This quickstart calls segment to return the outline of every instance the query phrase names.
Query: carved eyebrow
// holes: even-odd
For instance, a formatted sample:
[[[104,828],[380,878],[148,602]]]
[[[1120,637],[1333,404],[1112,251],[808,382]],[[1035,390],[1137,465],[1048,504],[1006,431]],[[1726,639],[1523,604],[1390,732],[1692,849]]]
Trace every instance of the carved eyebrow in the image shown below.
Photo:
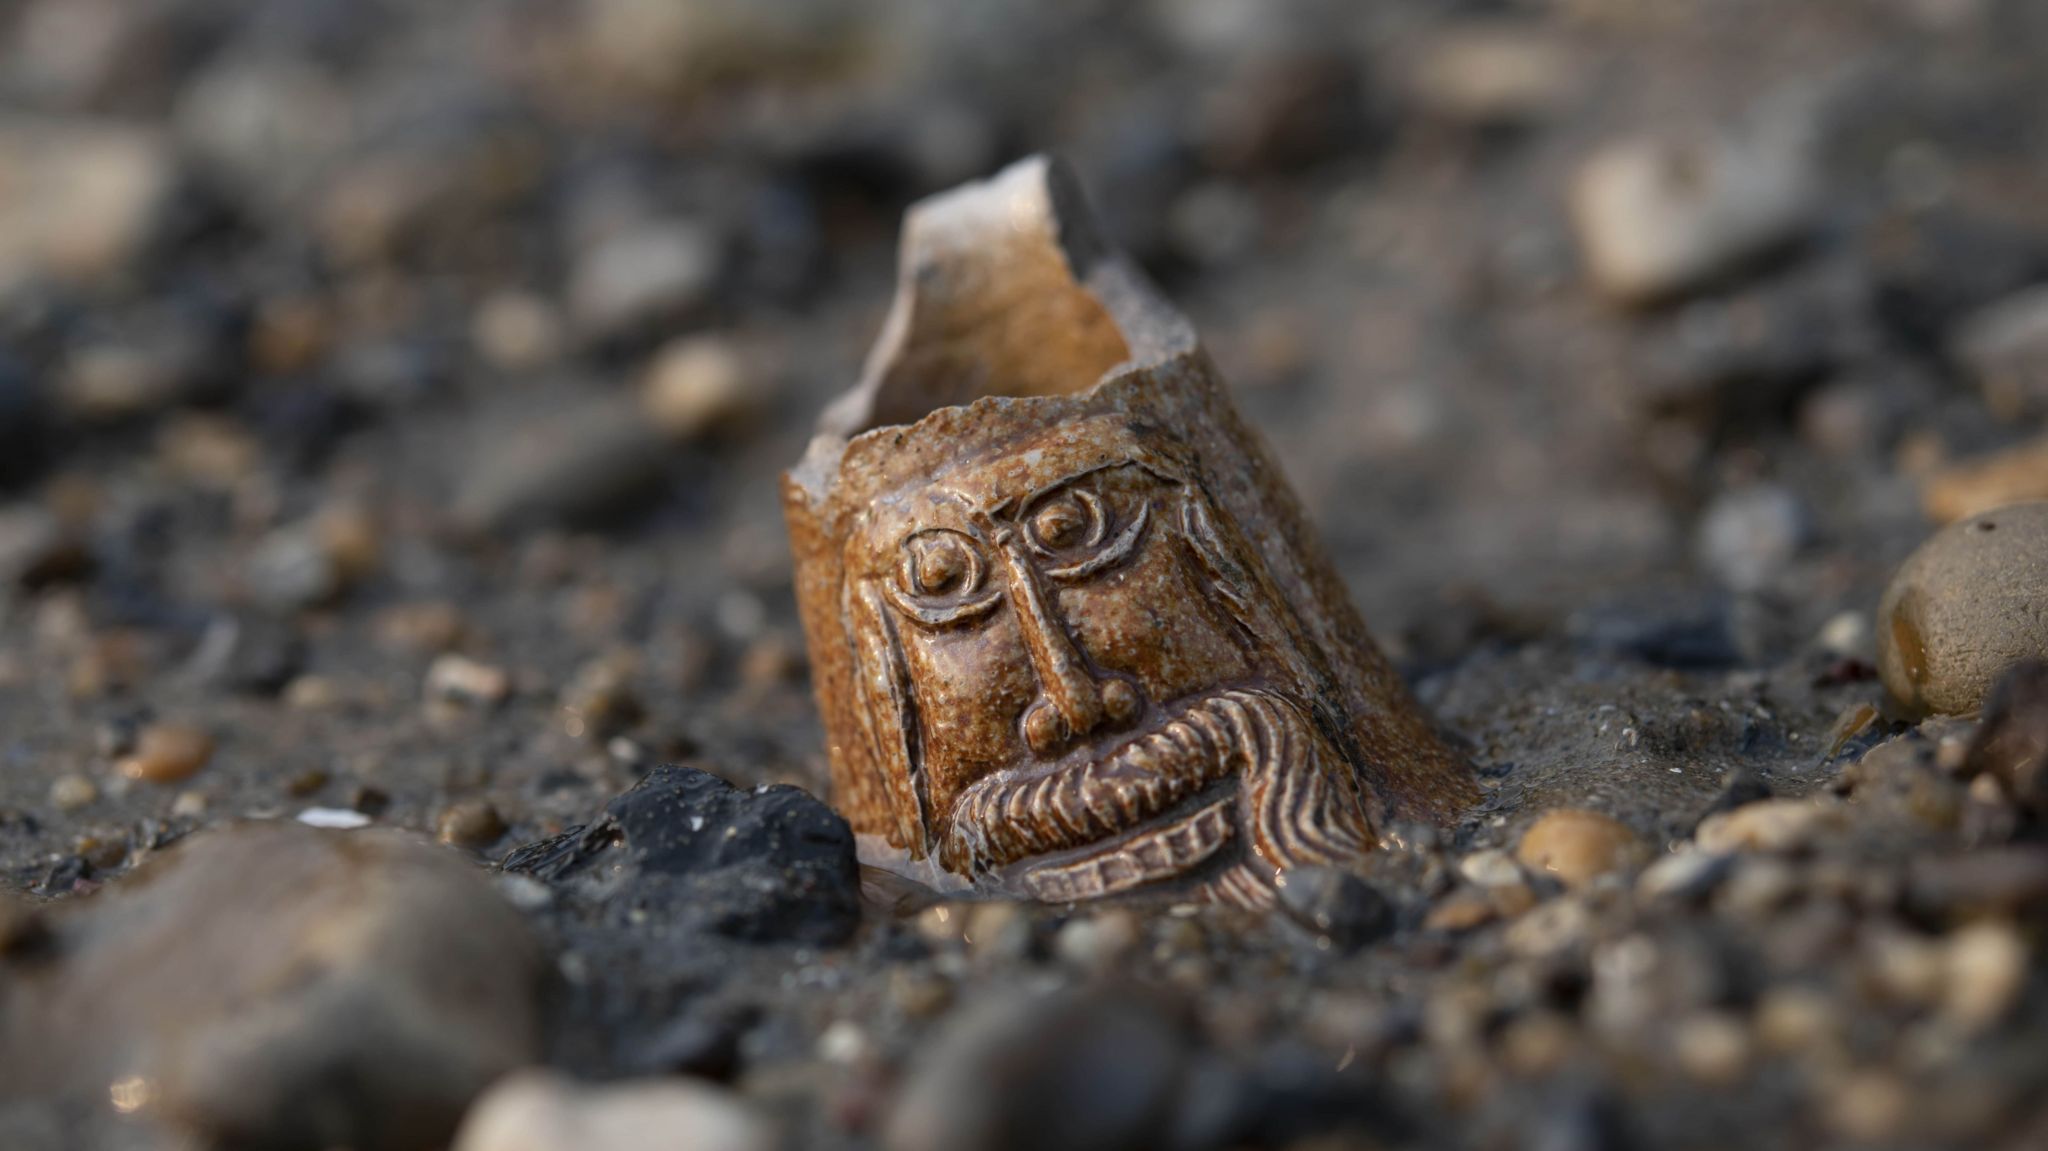
[[[1150,502],[1140,503],[1138,513],[1107,547],[1081,560],[1066,566],[1046,569],[1044,573],[1047,577],[1062,581],[1070,581],[1085,578],[1114,565],[1133,552],[1149,522],[1151,507]]]
[[[1134,465],[1141,466],[1136,459],[1120,458],[1091,466],[1043,485],[1019,498],[1006,499],[988,509],[991,514],[1000,514],[1005,506],[1014,504],[1020,512],[1031,508],[1047,495],[1071,484],[1101,472]]]

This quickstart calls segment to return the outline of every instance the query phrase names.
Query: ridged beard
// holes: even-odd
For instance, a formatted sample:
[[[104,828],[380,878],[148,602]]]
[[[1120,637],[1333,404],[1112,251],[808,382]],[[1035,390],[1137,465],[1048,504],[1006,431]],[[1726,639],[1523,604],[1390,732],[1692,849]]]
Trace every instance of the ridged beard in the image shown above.
[[[938,842],[941,865],[965,876],[1015,870],[1017,882],[1036,898],[1053,901],[1095,898],[1202,870],[1215,897],[1250,906],[1271,903],[1273,876],[1289,867],[1356,864],[1376,843],[1350,768],[1302,703],[1268,688],[1231,688],[1182,703],[1151,728],[1101,757],[1035,771],[1005,771],[976,782],[956,799]]]

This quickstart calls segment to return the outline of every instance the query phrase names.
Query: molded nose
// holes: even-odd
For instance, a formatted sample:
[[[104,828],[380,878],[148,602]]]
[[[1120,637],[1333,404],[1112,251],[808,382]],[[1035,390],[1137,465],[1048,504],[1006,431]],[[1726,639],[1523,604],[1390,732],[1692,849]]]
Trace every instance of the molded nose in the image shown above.
[[[1032,754],[1045,758],[1056,756],[1075,741],[1091,733],[1107,721],[1125,722],[1137,713],[1137,690],[1121,679],[1099,679],[1089,667],[1056,614],[1029,563],[1014,544],[1003,549],[1015,615],[1040,688],[1038,699],[1028,708],[1023,719],[1023,734]]]

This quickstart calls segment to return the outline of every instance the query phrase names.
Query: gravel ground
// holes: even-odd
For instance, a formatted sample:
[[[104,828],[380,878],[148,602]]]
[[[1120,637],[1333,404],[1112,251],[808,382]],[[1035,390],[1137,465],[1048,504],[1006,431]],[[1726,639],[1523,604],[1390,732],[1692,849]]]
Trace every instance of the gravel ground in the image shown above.
[[[2005,1148],[2047,1143],[2048,689],[2020,672],[1986,715],[1922,719],[1888,698],[1877,667],[1900,617],[1878,607],[1891,572],[1941,525],[2048,489],[2048,9],[2030,0],[1395,3],[1216,0],[1021,5],[763,0],[255,4],[222,0],[0,0],[0,1147],[715,1148]],[[775,487],[823,405],[850,384],[889,304],[898,220],[909,202],[1042,149],[1071,161],[1113,235],[1189,315],[1284,464],[1381,642],[1479,772],[1488,797],[1458,828],[1404,828],[1368,875],[1305,874],[1271,918],[1143,901],[1093,908],[948,903],[857,870],[828,798]],[[1962,650],[2045,657],[2043,532],[2014,520],[2016,624],[1952,611]],[[1929,567],[1928,602],[1979,604],[1967,564]]]

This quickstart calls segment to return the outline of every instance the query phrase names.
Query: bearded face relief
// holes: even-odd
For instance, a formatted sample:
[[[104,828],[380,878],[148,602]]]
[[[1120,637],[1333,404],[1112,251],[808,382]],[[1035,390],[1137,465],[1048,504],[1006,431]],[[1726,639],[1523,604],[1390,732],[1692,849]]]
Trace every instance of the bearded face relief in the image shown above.
[[[1192,333],[1125,262],[1100,247],[1057,167],[1036,160],[912,210],[897,305],[862,383],[828,412],[808,454],[783,484],[802,612],[833,773],[833,802],[859,832],[870,860],[934,882],[1057,902],[1158,890],[1255,906],[1271,902],[1278,876],[1291,867],[1357,865],[1397,820],[1450,820],[1475,796],[1467,767],[1445,748],[1372,644],[1262,444],[1243,426]]]
[[[1274,632],[1280,613],[1222,532],[1203,492],[1119,420],[1083,420],[984,460],[972,460],[881,501],[849,542],[847,618],[857,652],[856,689],[883,719],[869,731],[903,806],[908,837],[949,872],[1053,901],[1089,898],[1182,879],[1243,901],[1262,901],[1274,872],[1293,865],[1351,862],[1374,842],[1350,767],[1314,723],[1317,687],[1275,651],[1292,641]]]

